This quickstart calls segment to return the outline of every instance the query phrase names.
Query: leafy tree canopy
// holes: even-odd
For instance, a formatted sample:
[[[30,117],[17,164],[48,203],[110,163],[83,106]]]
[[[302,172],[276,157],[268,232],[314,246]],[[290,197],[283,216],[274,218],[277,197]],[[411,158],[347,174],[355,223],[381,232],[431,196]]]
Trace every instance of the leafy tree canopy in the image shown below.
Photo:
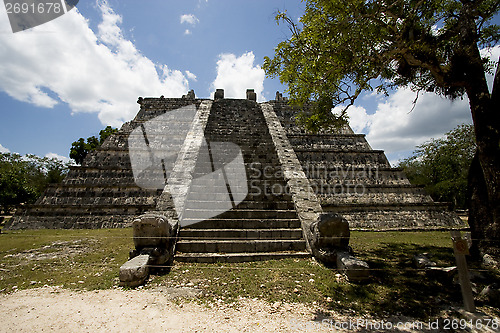
[[[29,155],[23,156],[16,154],[9,153],[5,154],[0,154],[0,210],[5,210],[23,203],[32,203],[40,196],[49,184],[62,182],[68,170],[68,165],[57,159],[44,157],[44,158],[33,155]]]
[[[89,152],[94,150],[104,143],[105,140],[111,135],[119,131],[118,129],[108,126],[99,132],[99,139],[94,136],[88,137],[86,141],[82,138],[78,139],[77,141],[73,142],[71,147],[69,156],[78,164],[82,164],[84,159]]]
[[[285,22],[291,30],[291,37],[278,45],[273,58],[266,57],[263,67],[269,77],[279,76],[281,82],[287,84],[291,103],[303,104],[311,100],[319,102],[309,121],[310,129],[314,130],[322,126],[327,127],[346,120],[346,111],[363,91],[375,91],[387,94],[394,87],[409,87],[415,91],[429,91],[451,98],[462,97],[469,85],[474,84],[464,71],[464,65],[472,60],[478,62],[484,71],[491,72],[494,65],[486,57],[482,58],[477,54],[477,47],[484,48],[496,45],[500,38],[500,27],[491,23],[491,19],[499,11],[499,0],[472,1],[442,0],[376,0],[372,1],[308,0],[305,13],[297,25],[284,11],[275,16],[278,23]],[[330,111],[335,106],[343,106],[341,114],[332,115]],[[307,118],[301,117],[307,126]]]
[[[119,129],[108,126],[107,127],[99,132],[99,144],[102,145],[107,138],[113,134],[117,133]]]
[[[434,139],[419,146],[412,156],[399,162],[399,166],[403,168],[410,181],[414,184],[425,186],[427,192],[437,201],[451,202],[455,208],[459,208],[463,209],[467,207],[466,198],[467,190],[468,172],[476,150],[473,125],[465,124],[459,126],[446,134],[444,138]]]

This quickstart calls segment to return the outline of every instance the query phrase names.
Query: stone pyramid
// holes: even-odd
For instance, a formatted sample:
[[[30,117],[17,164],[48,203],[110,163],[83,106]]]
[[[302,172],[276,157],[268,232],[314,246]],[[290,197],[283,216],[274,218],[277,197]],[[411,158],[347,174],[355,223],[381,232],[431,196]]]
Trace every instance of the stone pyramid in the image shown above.
[[[176,248],[176,259],[187,261],[239,261],[308,256],[310,233],[309,226],[322,212],[335,212],[344,216],[352,229],[388,230],[440,228],[461,225],[460,219],[443,204],[434,203],[422,188],[411,185],[401,169],[391,168],[383,151],[372,150],[362,134],[356,134],[347,126],[336,133],[309,134],[296,125],[293,118],[297,111],[278,93],[275,101],[258,104],[253,91],[247,91],[247,100],[225,99],[222,90],[217,90],[214,100],[196,99],[193,92],[181,98],[139,98],[140,110],[134,120],[124,124],[117,134],[109,137],[101,147],[87,156],[81,167],[72,167],[62,184],[50,186],[34,205],[28,205],[14,217],[6,228],[13,229],[42,228],[109,228],[126,227],[139,215],[149,211],[160,211],[172,218],[179,218],[181,227]]]

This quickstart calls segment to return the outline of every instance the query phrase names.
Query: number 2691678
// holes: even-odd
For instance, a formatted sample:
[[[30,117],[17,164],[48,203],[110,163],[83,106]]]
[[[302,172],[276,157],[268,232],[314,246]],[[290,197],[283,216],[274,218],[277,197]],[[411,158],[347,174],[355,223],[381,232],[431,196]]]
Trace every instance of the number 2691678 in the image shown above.
[[[59,14],[63,12],[63,8],[62,7],[61,2],[44,2],[38,3],[16,2],[14,3],[8,2],[5,3],[6,10],[8,14]]]

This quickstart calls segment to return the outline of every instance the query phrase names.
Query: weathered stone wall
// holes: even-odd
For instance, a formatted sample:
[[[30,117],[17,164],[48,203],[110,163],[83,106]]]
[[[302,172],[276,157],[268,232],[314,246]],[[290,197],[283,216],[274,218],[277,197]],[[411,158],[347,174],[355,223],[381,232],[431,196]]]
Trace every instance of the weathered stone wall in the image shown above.
[[[145,189],[136,185],[129,156],[128,141],[130,133],[136,128],[147,121],[172,110],[191,105],[199,106],[203,100],[185,99],[147,98],[139,100],[141,107],[135,119],[123,125],[117,134],[108,137],[101,147],[87,155],[81,166],[71,168],[61,185],[50,186],[34,205],[28,205],[13,218],[7,228],[14,229],[63,228],[115,228],[130,225],[134,218],[142,213],[156,209],[158,199],[163,191],[159,189]]]
[[[345,217],[352,228],[385,230],[403,228],[430,228],[461,225],[460,219],[453,212],[448,212],[445,205],[435,204],[422,188],[411,185],[401,169],[391,167],[383,151],[371,149],[364,135],[354,134],[348,125],[336,132],[325,132],[312,135],[296,124],[294,117],[299,110],[279,101],[274,101],[272,105],[299,160],[313,190],[324,211],[339,213]],[[308,111],[307,107],[303,110]]]

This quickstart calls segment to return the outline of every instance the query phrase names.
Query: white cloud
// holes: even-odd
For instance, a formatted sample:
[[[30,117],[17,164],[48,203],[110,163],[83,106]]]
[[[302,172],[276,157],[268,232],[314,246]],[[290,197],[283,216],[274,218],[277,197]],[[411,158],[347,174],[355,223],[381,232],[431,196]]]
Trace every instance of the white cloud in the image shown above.
[[[208,2],[208,0],[198,0],[197,9],[203,8],[202,7],[202,6],[207,4]]]
[[[364,133],[366,128],[370,123],[370,115],[368,115],[366,110],[364,107],[355,105],[348,108],[349,123],[354,132],[359,133]],[[341,111],[341,107],[334,109],[334,113],[338,108],[338,111]]]
[[[4,147],[0,144],[0,153],[10,153],[10,150],[9,149]]]
[[[45,157],[50,158],[54,158],[59,160],[63,162],[64,163],[75,162],[69,158],[70,157],[60,155],[55,153],[49,153],[45,155]]]
[[[413,151],[417,145],[421,144],[433,138],[441,137],[444,133],[463,123],[471,123],[471,117],[467,99],[459,100],[453,102],[430,93],[421,94],[414,109],[412,110],[416,94],[408,89],[401,88],[384,101],[378,103],[375,114],[368,114],[362,106],[353,107],[349,110],[350,122],[351,126],[355,132],[363,132],[367,134],[367,140],[374,149],[382,149],[388,154]]]
[[[196,82],[197,80],[197,76],[194,74],[187,70],[185,72],[186,76],[188,79]]]
[[[500,55],[500,45],[495,47],[481,50],[481,55],[484,57],[488,57],[493,61],[496,63],[499,61]],[[493,83],[494,78],[493,75],[487,75],[487,80],[490,91],[491,91]],[[493,71],[497,70],[496,69],[495,67]]]
[[[233,54],[220,54],[217,63],[217,76],[211,85],[211,94],[212,96],[216,89],[225,89],[225,97],[231,98],[246,99],[246,89],[254,89],[257,95],[257,101],[264,101],[263,95],[265,74],[264,70],[258,65],[254,65],[255,57],[253,52],[248,52],[239,57]]]
[[[186,29],[184,33],[186,35],[191,35],[192,34],[191,30],[187,29]]]
[[[136,102],[138,96],[154,96],[179,97],[189,90],[187,78],[180,71],[171,69],[166,65],[156,65],[138,51],[133,43],[125,38],[119,25],[122,20],[121,16],[115,13],[105,0],[98,0],[98,6],[103,17],[96,33],[89,28],[88,21],[75,9],[57,19],[35,28],[14,34],[8,33],[0,33],[0,89],[15,99],[43,107],[51,108],[62,101],[68,104],[73,112],[96,112],[104,125],[118,126],[132,118],[139,111]],[[10,29],[6,13],[0,14],[0,31],[6,31]]]
[[[195,15],[191,14],[184,14],[180,16],[180,23],[182,24],[186,23],[194,26],[195,25],[200,22],[199,21],[199,20]]]

